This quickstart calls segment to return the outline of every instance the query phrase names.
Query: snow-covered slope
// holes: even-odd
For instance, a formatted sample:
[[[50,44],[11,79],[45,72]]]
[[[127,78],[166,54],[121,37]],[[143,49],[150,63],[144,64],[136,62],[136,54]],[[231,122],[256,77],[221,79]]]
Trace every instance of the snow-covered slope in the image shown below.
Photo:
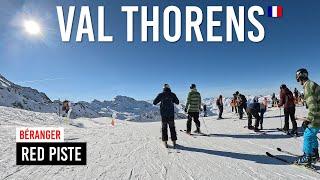
[[[74,119],[75,123],[83,125],[79,128],[63,124],[63,120],[55,114],[33,112],[0,106],[0,179],[106,179],[110,180],[129,179],[141,179],[148,180],[161,179],[178,180],[182,179],[199,180],[207,180],[211,179],[224,180],[229,179],[248,180],[252,179],[271,180],[283,179],[288,180],[313,180],[320,179],[319,174],[291,165],[287,165],[266,156],[265,152],[267,151],[293,161],[291,156],[276,151],[277,146],[297,154],[301,154],[302,138],[291,138],[275,130],[280,126],[279,109],[269,110],[266,114],[264,126],[266,134],[257,134],[242,127],[247,124],[247,120],[238,120],[234,114],[227,113],[223,116],[229,119],[215,120],[217,116],[201,119],[202,131],[211,135],[207,137],[198,136],[191,137],[179,131],[179,129],[185,129],[186,120],[175,121],[178,135],[179,152],[169,153],[163,146],[160,139],[160,122],[154,122],[141,123],[125,121],[117,121],[114,127],[110,126],[111,118],[102,118],[90,119],[84,118]],[[87,166],[15,166],[15,128],[22,126],[52,126],[65,128],[65,140],[71,142],[87,142]],[[306,110],[302,108],[297,108],[297,116],[305,116]]]

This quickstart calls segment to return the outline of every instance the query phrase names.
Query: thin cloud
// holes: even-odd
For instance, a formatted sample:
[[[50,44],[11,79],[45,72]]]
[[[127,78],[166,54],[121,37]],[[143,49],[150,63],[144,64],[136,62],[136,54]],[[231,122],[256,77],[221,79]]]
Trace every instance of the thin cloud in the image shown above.
[[[68,78],[47,78],[45,79],[31,80],[24,81],[18,82],[16,82],[22,84],[25,83],[32,83],[45,82],[49,81],[64,80]]]

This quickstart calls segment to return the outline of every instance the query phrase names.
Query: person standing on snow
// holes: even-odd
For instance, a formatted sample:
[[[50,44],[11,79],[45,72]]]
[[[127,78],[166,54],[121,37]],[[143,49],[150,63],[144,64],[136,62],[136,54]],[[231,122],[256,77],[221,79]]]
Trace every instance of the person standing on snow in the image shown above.
[[[244,111],[246,111],[247,107],[247,100],[245,96],[241,94],[237,91],[235,94],[236,94],[238,101],[238,107],[239,119],[242,119],[243,117]]]
[[[203,105],[204,117],[207,117],[207,105],[205,104]]]
[[[187,100],[185,111],[186,112],[188,113],[187,127],[187,131],[186,132],[191,135],[192,118],[194,122],[195,122],[197,130],[196,129],[195,133],[201,133],[200,128],[199,114],[201,110],[201,96],[199,92],[197,91],[195,83],[190,86],[190,91],[188,95]]]
[[[274,106],[278,103],[275,102],[277,102],[275,93],[273,93],[272,96],[271,100],[272,98],[272,107],[276,107]]]
[[[265,97],[262,103],[260,103],[260,118],[261,116],[260,124],[260,128],[262,131],[263,127],[264,114],[267,110],[268,106],[268,101],[266,97]]]
[[[259,130],[259,124],[261,125],[261,129],[262,127],[261,117],[259,116],[260,108],[260,104],[257,97],[255,97],[253,101],[254,102],[249,103],[247,108],[246,110],[248,117],[248,129],[253,130],[256,132],[260,131]],[[256,119],[255,122],[255,126],[252,126],[252,116]]]
[[[320,86],[316,83],[310,80],[309,81],[308,72],[306,69],[299,69],[296,73],[296,80],[303,86],[305,99],[308,106],[308,114],[306,119],[304,119],[303,126],[304,130],[304,134],[303,136],[304,140],[303,145],[303,149],[304,155],[294,162],[294,163],[311,166],[311,162],[312,163],[316,162],[319,158],[319,156],[317,134],[320,128]]]
[[[71,123],[69,122],[70,120],[71,113],[73,109],[72,110],[72,105],[70,101],[66,100],[64,101],[63,101],[62,105],[62,109],[65,113],[65,123]]]
[[[284,110],[285,120],[283,131],[287,133],[288,134],[293,134],[297,135],[297,124],[295,118],[295,103],[293,93],[289,90],[285,84],[282,84],[280,88],[280,102],[278,105],[278,107],[280,107],[284,106]],[[292,129],[290,133],[289,131],[289,117],[290,117],[292,124]]]
[[[219,110],[219,112],[218,121],[220,119],[224,119],[222,118],[223,110],[223,99],[221,94],[217,100],[216,99],[216,104]]]
[[[176,132],[174,118],[174,104],[179,104],[179,100],[175,94],[171,92],[170,86],[168,84],[164,84],[163,91],[162,93],[158,94],[158,96],[154,99],[153,104],[156,105],[161,102],[160,107],[160,112],[162,120],[162,141],[163,141],[166,148],[168,148],[168,143],[167,145],[168,137],[168,126],[169,126],[171,137],[171,139],[173,143],[173,146],[175,149],[177,137]]]

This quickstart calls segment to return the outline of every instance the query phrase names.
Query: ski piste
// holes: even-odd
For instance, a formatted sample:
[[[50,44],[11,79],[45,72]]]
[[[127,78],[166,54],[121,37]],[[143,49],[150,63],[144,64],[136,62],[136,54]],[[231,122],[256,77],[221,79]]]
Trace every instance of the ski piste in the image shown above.
[[[276,128],[277,130],[284,133],[289,136],[296,138],[300,136],[299,135],[291,134],[292,133],[287,133],[284,131],[282,131],[284,130],[280,128]]]
[[[295,163],[280,157],[272,154],[268,152],[266,152],[266,155],[269,157],[285,163],[289,165],[294,165],[292,166],[303,168],[303,169],[311,171],[315,173],[320,174],[320,172],[318,172],[314,165],[311,165],[311,167],[309,167],[305,165],[301,165],[295,164]]]

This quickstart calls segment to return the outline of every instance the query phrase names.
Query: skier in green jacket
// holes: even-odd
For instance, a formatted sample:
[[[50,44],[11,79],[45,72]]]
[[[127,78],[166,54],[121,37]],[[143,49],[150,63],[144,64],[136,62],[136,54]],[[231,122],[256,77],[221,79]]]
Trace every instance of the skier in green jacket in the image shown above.
[[[316,162],[319,158],[318,145],[317,134],[320,128],[320,86],[316,83],[308,79],[308,71],[305,69],[299,69],[296,73],[297,82],[300,82],[304,89],[305,100],[307,104],[308,108],[308,114],[306,120],[305,118],[303,124],[304,132],[304,136],[303,149],[304,155],[294,162],[297,164],[311,166],[312,163]]]
[[[190,86],[190,91],[188,95],[187,100],[185,111],[186,112],[188,113],[187,128],[187,133],[190,134],[192,134],[191,133],[192,118],[194,122],[195,122],[197,130],[196,129],[195,133],[201,133],[200,128],[199,114],[201,110],[201,96],[199,92],[197,91],[195,83]]]

